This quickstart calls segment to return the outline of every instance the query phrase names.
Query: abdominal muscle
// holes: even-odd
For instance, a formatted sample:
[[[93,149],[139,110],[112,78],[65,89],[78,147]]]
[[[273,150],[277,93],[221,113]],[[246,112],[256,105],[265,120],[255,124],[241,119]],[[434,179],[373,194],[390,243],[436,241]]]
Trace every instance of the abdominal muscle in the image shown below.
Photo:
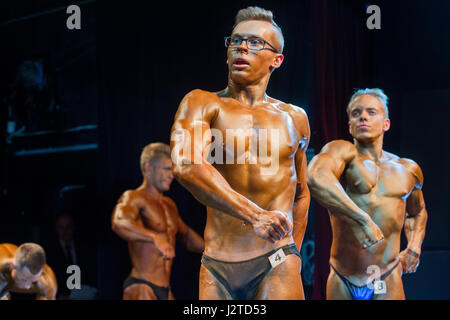
[[[135,241],[129,243],[129,251],[133,267],[131,272],[131,276],[142,279],[162,287],[168,287],[170,280],[170,275],[171,265],[173,260],[164,260],[161,254],[154,244],[149,242],[133,242]]]
[[[231,262],[248,260],[262,255],[272,250],[293,242],[292,233],[291,233],[281,240],[274,243],[259,237],[255,233],[252,226],[239,219],[212,208],[208,208],[208,213],[207,222],[205,230],[205,255],[218,260]],[[292,221],[292,215],[289,211],[289,220]]]
[[[360,199],[353,197],[354,201],[367,212],[373,212],[369,214],[373,220],[381,229],[385,237],[383,241],[367,249],[363,249],[361,244],[354,235],[350,227],[350,222],[336,214],[330,214],[333,233],[333,240],[330,258],[330,263],[343,275],[356,284],[365,284],[366,280],[371,274],[366,271],[369,266],[374,265],[380,268],[380,273],[383,274],[393,267],[398,260],[398,256],[400,248],[400,237],[403,224],[403,200],[389,197],[383,197],[377,201],[377,206],[369,208],[361,203]]]
[[[274,243],[257,236],[251,224],[246,223],[242,220],[214,208],[207,207],[207,220],[204,237],[205,241],[205,254],[212,258],[224,261],[242,261],[254,258],[264,254],[272,250],[293,242],[292,232],[281,240]],[[292,207],[294,199],[296,180],[288,178],[290,173],[280,172],[274,177],[265,177],[264,181],[257,175],[250,175],[251,178],[245,184],[245,179],[239,179],[233,180],[233,177],[225,177],[235,191],[241,194],[264,210],[278,210],[286,214],[291,224],[293,220],[292,215]],[[245,175],[236,173],[239,177]],[[253,192],[246,192],[246,190],[253,190]],[[279,177],[285,177],[280,180]]]

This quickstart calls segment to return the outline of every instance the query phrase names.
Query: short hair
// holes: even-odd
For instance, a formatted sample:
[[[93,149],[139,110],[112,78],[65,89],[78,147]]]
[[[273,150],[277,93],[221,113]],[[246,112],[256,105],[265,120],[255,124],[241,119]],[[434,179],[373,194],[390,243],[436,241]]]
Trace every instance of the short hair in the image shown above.
[[[279,32],[281,36],[281,40],[280,43],[281,47],[279,53],[283,52],[284,46],[284,38],[282,30],[274,20],[272,11],[264,9],[260,7],[254,6],[250,6],[246,8],[239,10],[237,14],[235,19],[235,23],[233,29],[240,23],[244,21],[250,21],[254,20],[261,21],[265,21],[271,23]]]
[[[165,156],[171,158],[170,147],[169,145],[159,142],[155,142],[157,143],[151,143],[144,147],[142,151],[140,159],[140,163],[141,171],[145,173],[145,164],[148,163],[153,164],[158,160]]]
[[[33,243],[25,243],[20,245],[15,253],[14,257],[14,261],[15,265],[21,269],[26,266],[33,275],[34,275],[41,271],[46,263],[46,257],[44,249],[40,245]]]
[[[378,99],[382,104],[384,109],[385,115],[386,118],[389,119],[388,101],[388,97],[387,96],[383,91],[382,89],[376,88],[368,88],[364,89],[360,89],[356,91],[355,92],[350,99],[350,100],[347,106],[347,114],[350,115],[350,109],[354,102],[359,96],[366,95],[370,95]]]

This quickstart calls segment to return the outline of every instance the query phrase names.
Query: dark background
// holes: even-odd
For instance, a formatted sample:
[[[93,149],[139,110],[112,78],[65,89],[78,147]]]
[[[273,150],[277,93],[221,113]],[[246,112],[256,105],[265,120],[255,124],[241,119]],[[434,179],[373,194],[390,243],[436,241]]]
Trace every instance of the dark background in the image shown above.
[[[450,28],[448,24],[450,1],[374,1],[381,9],[381,30],[367,30],[367,1],[322,0],[312,1],[194,1],[187,3],[158,3],[157,7],[142,1],[83,1],[78,3],[81,9],[81,30],[68,30],[66,8],[72,1],[5,1],[0,4],[1,38],[0,83],[1,105],[1,207],[0,242],[22,243],[26,241],[45,243],[53,237],[53,217],[65,210],[75,215],[77,234],[97,252],[97,285],[100,299],[120,299],[121,285],[130,269],[125,242],[110,231],[110,216],[115,203],[122,192],[140,185],[139,155],[144,145],[156,141],[169,142],[169,132],[178,104],[186,93],[196,88],[217,92],[225,87],[227,78],[223,37],[230,34],[236,12],[249,5],[257,5],[272,11],[285,36],[285,60],[281,68],[273,73],[268,89],[269,95],[303,107],[309,115],[312,132],[310,156],[328,141],[338,138],[351,138],[346,131],[345,105],[355,88],[381,87],[390,98],[391,130],[385,135],[385,149],[401,156],[411,158],[420,164],[425,176],[424,192],[429,218],[421,265],[417,274],[404,277],[407,297],[418,299],[449,299],[450,276],[446,274],[450,260],[449,211],[443,202],[449,192],[448,179],[450,100]],[[18,66],[25,60],[40,61],[46,77],[44,107],[52,100],[55,107],[25,111],[28,126],[21,134],[7,135],[8,106],[15,110],[20,103],[11,98]],[[315,298],[322,298],[327,269],[327,246],[330,235],[326,215],[312,202],[306,240],[315,240]],[[198,273],[201,257],[178,246],[171,283],[177,299],[196,299],[198,295]],[[168,195],[177,201],[181,217],[201,234],[205,221],[205,208],[194,200],[175,180]],[[307,297],[312,297],[312,287],[305,286]]]

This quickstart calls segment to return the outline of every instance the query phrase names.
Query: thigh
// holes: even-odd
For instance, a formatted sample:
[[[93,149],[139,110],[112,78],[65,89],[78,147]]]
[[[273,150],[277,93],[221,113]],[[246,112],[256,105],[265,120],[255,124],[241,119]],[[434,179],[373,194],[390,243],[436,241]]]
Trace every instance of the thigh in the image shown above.
[[[404,291],[401,275],[401,265],[399,265],[392,272],[388,277],[384,280],[386,284],[386,294],[374,294],[374,300],[405,300],[405,296]]]
[[[301,260],[297,255],[291,254],[286,257],[286,261],[271,270],[262,281],[256,294],[255,299],[260,300],[305,300],[301,277]]]
[[[214,276],[207,268],[201,265],[199,281],[199,300],[231,300],[231,296],[225,288]]]
[[[123,293],[123,300],[158,300],[155,294],[152,289],[152,288],[145,284],[133,284],[126,288]]]
[[[326,294],[327,300],[352,300],[353,298],[349,290],[343,280],[338,276],[334,270],[330,267],[330,271],[327,282]]]

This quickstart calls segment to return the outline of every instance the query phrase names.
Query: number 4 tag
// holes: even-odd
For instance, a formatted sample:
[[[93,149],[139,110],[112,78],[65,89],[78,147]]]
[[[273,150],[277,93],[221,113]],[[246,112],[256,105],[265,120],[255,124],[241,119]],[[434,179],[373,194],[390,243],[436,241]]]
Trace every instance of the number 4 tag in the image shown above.
[[[279,249],[279,250],[270,256],[269,255],[269,260],[273,268],[277,267],[278,265],[282,263],[287,259],[285,254],[284,253],[283,249]]]

